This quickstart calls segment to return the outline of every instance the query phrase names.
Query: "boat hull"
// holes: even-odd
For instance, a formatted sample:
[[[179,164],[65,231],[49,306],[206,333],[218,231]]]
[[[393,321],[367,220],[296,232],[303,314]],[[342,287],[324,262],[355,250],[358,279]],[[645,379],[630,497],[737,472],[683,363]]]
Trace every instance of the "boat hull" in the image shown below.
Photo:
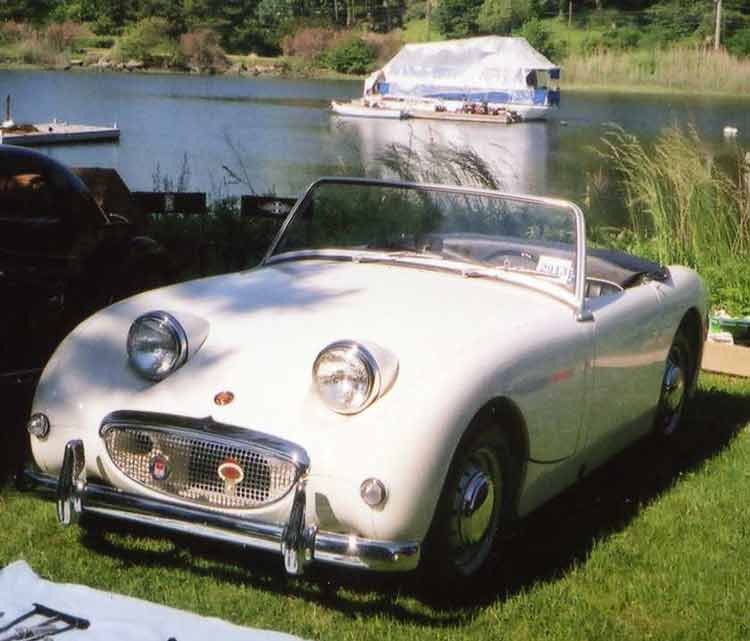
[[[349,117],[362,117],[388,119],[402,119],[408,117],[406,113],[402,110],[388,107],[382,107],[376,108],[372,107],[368,107],[354,103],[340,103],[333,101],[331,107],[333,112],[340,116]]]
[[[389,100],[385,99],[365,105],[361,100],[344,103],[332,102],[332,111],[338,115],[348,117],[361,117],[387,119],[403,119],[407,118],[501,124],[509,124],[521,121],[547,120],[556,112],[556,107],[545,105],[528,105],[512,103],[489,105],[491,113],[474,113],[463,110],[464,103],[459,101],[446,102]]]

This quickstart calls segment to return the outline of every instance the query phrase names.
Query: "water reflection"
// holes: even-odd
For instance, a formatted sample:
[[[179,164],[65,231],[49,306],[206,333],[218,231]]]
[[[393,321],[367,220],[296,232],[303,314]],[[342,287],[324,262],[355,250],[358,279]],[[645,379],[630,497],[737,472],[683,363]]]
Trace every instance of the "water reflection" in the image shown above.
[[[419,155],[429,143],[457,149],[470,149],[480,156],[493,170],[503,190],[520,193],[543,193],[548,183],[548,168],[546,160],[551,142],[555,146],[556,128],[543,123],[524,123],[512,125],[490,125],[479,123],[433,122],[422,120],[386,120],[359,118],[332,117],[330,125],[336,144],[344,144],[343,139],[354,139],[359,153],[359,161],[362,166],[366,166],[379,156],[387,146],[396,143],[405,146]]]

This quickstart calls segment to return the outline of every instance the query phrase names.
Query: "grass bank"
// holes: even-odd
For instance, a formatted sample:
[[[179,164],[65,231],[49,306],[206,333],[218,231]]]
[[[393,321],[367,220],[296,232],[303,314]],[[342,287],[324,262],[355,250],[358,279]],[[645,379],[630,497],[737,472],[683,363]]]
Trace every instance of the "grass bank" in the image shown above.
[[[587,54],[570,54],[562,62],[564,85],[615,88],[619,87],[638,88],[645,90],[704,92],[723,94],[746,95],[750,90],[750,59],[737,58],[724,51],[715,52],[701,48],[681,47],[663,50],[597,51]]]
[[[141,531],[62,529],[56,523],[53,504],[9,489],[0,494],[0,566],[25,558],[38,573],[57,581],[82,583],[250,626],[275,629],[311,639],[338,641],[429,640],[642,640],[740,639],[749,636],[746,608],[750,595],[750,557],[744,553],[750,526],[748,470],[750,466],[750,382],[705,375],[687,417],[687,432],[668,451],[648,441],[638,444],[531,517],[514,537],[502,544],[493,569],[472,591],[444,602],[416,577],[371,577],[352,572],[315,569],[302,579],[285,579],[278,556],[153,537]]]

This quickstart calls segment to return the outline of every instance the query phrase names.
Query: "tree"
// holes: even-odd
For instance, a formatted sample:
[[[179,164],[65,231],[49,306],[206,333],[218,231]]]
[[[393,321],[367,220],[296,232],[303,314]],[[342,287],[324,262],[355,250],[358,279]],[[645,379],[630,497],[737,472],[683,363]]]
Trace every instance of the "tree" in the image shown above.
[[[482,0],[442,0],[434,13],[435,21],[441,33],[449,38],[460,38],[475,34],[479,32],[477,21],[482,4]]]
[[[478,15],[477,22],[479,29],[484,33],[507,34],[528,20],[532,12],[531,3],[527,0],[484,0]]]
[[[0,2],[0,20],[4,21],[11,20],[21,21],[42,22],[50,13],[54,8],[56,4],[54,0],[4,0]]]

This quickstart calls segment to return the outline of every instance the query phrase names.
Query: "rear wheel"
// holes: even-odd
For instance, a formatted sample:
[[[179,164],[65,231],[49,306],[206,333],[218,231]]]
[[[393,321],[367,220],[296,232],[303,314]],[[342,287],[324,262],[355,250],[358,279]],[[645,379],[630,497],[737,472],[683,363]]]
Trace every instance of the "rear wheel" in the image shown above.
[[[697,357],[697,350],[691,341],[687,324],[683,323],[678,329],[667,356],[657,412],[655,430],[657,436],[668,438],[679,431],[682,421],[689,391],[692,387],[696,375]]]
[[[511,484],[511,458],[509,446],[505,435],[493,425],[487,425],[471,432],[462,440],[452,462],[425,546],[425,564],[428,571],[450,581],[466,579],[475,575],[487,564],[494,546],[497,532],[506,513]]]

